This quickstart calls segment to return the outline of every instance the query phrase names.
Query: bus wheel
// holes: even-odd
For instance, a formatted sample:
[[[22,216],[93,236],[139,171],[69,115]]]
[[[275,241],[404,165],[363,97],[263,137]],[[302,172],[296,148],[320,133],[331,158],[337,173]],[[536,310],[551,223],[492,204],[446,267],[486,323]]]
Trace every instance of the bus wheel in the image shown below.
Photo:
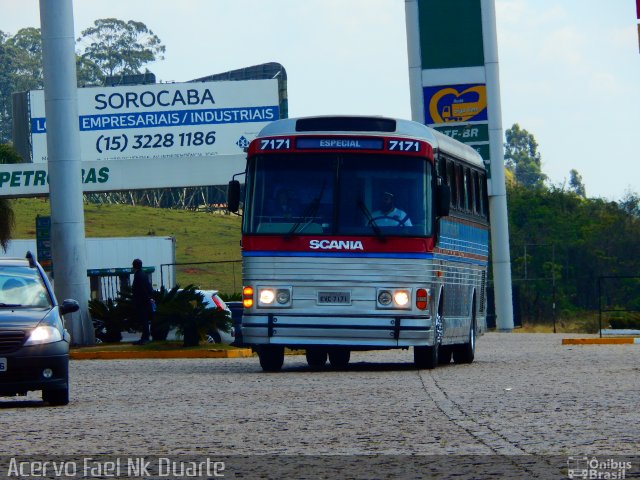
[[[414,360],[415,366],[419,369],[434,369],[438,364],[438,351],[439,349],[437,345],[433,346],[417,346],[413,347],[414,353]]]
[[[337,348],[333,349],[330,349],[328,353],[330,363],[333,368],[338,370],[347,368],[350,358],[350,350],[346,348]]]
[[[318,370],[323,369],[327,361],[328,354],[327,350],[321,348],[314,347],[306,349],[306,359],[308,364],[311,369]]]
[[[475,330],[474,323],[472,323],[470,328],[469,335],[469,339],[467,343],[455,346],[453,350],[453,359],[455,363],[462,364],[468,364],[473,362],[475,354]]]
[[[284,360],[284,347],[276,345],[260,345],[258,348],[258,355],[262,369],[266,372],[277,372],[281,370]]]
[[[438,355],[438,363],[441,365],[446,365],[450,363],[452,358],[452,354],[453,350],[451,346],[447,345],[440,345]]]

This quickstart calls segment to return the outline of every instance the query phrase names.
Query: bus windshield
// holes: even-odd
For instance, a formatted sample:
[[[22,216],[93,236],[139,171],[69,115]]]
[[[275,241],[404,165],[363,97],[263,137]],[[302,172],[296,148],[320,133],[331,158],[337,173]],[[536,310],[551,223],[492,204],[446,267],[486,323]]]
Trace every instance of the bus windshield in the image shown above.
[[[432,164],[425,159],[415,157],[380,155],[344,154],[330,154],[264,155],[250,159],[247,175],[248,196],[244,211],[244,234],[315,235],[362,235],[426,237],[432,235]]]

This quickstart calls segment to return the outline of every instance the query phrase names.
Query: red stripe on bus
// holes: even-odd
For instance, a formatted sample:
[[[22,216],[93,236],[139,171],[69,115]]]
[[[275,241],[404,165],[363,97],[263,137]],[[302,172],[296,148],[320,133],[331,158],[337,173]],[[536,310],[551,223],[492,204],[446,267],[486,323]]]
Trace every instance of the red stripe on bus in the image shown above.
[[[244,235],[242,241],[242,247],[244,251],[281,251],[304,252],[332,252],[375,253],[431,253],[434,248],[434,238],[396,237],[386,237],[382,240],[374,237],[338,236],[325,236],[319,235],[295,236],[286,239],[284,235],[272,236],[256,236]]]

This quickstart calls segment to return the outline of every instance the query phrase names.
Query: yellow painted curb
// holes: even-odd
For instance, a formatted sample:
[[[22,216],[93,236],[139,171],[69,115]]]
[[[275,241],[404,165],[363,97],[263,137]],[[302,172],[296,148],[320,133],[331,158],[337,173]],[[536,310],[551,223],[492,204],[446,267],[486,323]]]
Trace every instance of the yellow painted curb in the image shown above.
[[[240,358],[251,357],[253,353],[251,349],[236,349],[232,350],[186,350],[164,351],[78,351],[72,350],[69,355],[71,360],[97,360],[120,359],[160,359],[183,358]]]
[[[640,338],[625,338],[616,337],[612,338],[576,338],[562,339],[562,345],[578,345],[601,344],[640,344]]]

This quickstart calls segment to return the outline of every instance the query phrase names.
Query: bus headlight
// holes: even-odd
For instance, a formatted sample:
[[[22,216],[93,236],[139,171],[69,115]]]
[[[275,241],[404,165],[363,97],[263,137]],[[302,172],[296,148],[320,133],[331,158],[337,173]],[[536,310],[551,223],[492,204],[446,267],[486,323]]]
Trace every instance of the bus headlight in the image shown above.
[[[394,293],[394,303],[400,307],[406,307],[410,300],[409,296],[407,291],[403,290],[399,290]]]
[[[276,292],[276,299],[277,303],[281,305],[285,305],[289,303],[291,298],[290,290],[286,289],[278,289]]]
[[[386,309],[411,309],[411,289],[401,289],[383,288],[377,290],[377,308]]]
[[[262,287],[258,289],[258,307],[263,307],[267,308],[274,307],[291,307],[291,287]]]
[[[261,289],[259,295],[259,305],[263,306],[272,304],[275,298],[275,294],[273,290],[271,289]]]
[[[392,300],[392,295],[390,291],[386,290],[380,290],[378,294],[378,302],[381,306],[386,307],[387,307],[391,304]]]

